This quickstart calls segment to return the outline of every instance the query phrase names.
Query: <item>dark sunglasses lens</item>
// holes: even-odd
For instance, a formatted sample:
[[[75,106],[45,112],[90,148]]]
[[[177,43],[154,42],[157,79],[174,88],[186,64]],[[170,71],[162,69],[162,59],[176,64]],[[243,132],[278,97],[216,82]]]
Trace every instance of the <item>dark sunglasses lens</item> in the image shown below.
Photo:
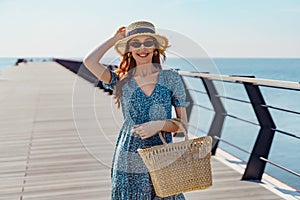
[[[141,43],[139,42],[132,42],[130,45],[135,48],[139,48],[141,45]]]
[[[152,41],[148,41],[144,42],[144,44],[145,47],[150,47],[154,45],[154,42]]]

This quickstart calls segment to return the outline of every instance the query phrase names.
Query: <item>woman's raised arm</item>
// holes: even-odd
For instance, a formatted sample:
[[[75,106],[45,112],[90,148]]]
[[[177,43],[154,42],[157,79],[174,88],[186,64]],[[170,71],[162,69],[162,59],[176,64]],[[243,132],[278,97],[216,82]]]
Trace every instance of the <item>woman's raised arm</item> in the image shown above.
[[[124,38],[125,36],[125,27],[122,27],[118,29],[118,30],[113,37],[112,37],[102,44],[98,46],[89,53],[87,54],[83,60],[83,62],[85,65],[97,78],[105,83],[109,83],[111,80],[111,75],[109,71],[105,66],[98,62],[100,61],[100,60],[109,49],[119,40]]]

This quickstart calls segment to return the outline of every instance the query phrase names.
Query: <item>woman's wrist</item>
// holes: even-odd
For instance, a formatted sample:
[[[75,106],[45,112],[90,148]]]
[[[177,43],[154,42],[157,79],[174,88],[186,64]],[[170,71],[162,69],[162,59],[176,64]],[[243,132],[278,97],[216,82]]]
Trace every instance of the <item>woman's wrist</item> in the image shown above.
[[[157,121],[152,121],[153,125],[152,123],[152,126],[156,132],[163,131],[164,126],[165,122],[165,120],[155,120]]]
[[[124,37],[119,34],[114,35],[113,37],[116,41],[114,42],[116,42],[124,38]]]
[[[118,36],[114,36],[109,39],[110,46],[114,46],[115,43],[120,40]]]
[[[181,123],[175,123],[177,122],[172,120],[174,119],[164,119],[166,120],[162,120],[161,123],[164,123],[160,126],[162,126],[162,131],[168,132],[172,132],[174,133],[180,131],[181,131],[181,127],[178,125]]]

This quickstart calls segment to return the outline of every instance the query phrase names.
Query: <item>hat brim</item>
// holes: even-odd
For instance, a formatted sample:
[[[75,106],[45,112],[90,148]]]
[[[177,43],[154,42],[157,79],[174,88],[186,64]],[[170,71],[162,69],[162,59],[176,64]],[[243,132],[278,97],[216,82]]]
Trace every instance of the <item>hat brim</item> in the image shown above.
[[[159,51],[165,51],[168,47],[168,40],[165,36],[157,34],[149,33],[137,33],[139,34],[135,34],[122,39],[117,42],[116,43],[114,47],[115,51],[121,55],[123,57],[126,52],[126,48],[128,41],[135,37],[140,36],[149,36],[153,37],[157,40],[158,44],[158,47]]]

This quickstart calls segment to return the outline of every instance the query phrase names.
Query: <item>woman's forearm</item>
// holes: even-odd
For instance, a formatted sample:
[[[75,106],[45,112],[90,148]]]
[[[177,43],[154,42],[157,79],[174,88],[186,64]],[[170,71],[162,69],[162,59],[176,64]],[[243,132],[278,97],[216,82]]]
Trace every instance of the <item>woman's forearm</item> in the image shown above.
[[[106,83],[109,83],[111,79],[111,75],[109,71],[105,66],[98,62],[100,61],[100,60],[109,49],[114,46],[114,44],[125,36],[124,27],[121,27],[116,33],[115,35],[100,45],[99,45],[86,55],[84,59],[83,58],[83,62],[88,69],[100,80]]]
[[[177,125],[172,122],[168,120],[162,120],[160,121],[161,125],[161,131],[168,132],[177,132],[179,128]]]
[[[177,133],[180,132],[184,132],[188,130],[186,130],[187,128],[187,123],[186,123],[183,121],[177,119],[176,121],[173,119],[169,120],[165,120],[160,122],[161,123],[161,127],[160,131],[169,132]]]
[[[117,40],[115,37],[112,37],[102,44],[98,46],[89,53],[87,55],[83,60],[83,62],[88,69],[100,80],[106,83],[109,83],[111,79],[111,75],[110,73],[105,66],[98,62],[100,61],[100,60],[109,49],[114,45]]]
[[[100,60],[104,55],[118,40],[118,38],[117,37],[114,37],[110,38],[105,42],[99,45],[86,55],[83,61],[85,65],[88,65],[88,67],[97,63],[99,63]]]
[[[185,130],[180,130],[184,128],[184,127],[187,128],[188,122],[187,124],[187,119],[186,108],[184,107],[175,107],[175,110],[177,118],[181,120],[182,125],[179,125],[182,127],[180,127],[175,123],[170,120],[165,120],[161,123],[163,123],[162,130],[163,131],[170,132],[174,132],[183,131]]]

